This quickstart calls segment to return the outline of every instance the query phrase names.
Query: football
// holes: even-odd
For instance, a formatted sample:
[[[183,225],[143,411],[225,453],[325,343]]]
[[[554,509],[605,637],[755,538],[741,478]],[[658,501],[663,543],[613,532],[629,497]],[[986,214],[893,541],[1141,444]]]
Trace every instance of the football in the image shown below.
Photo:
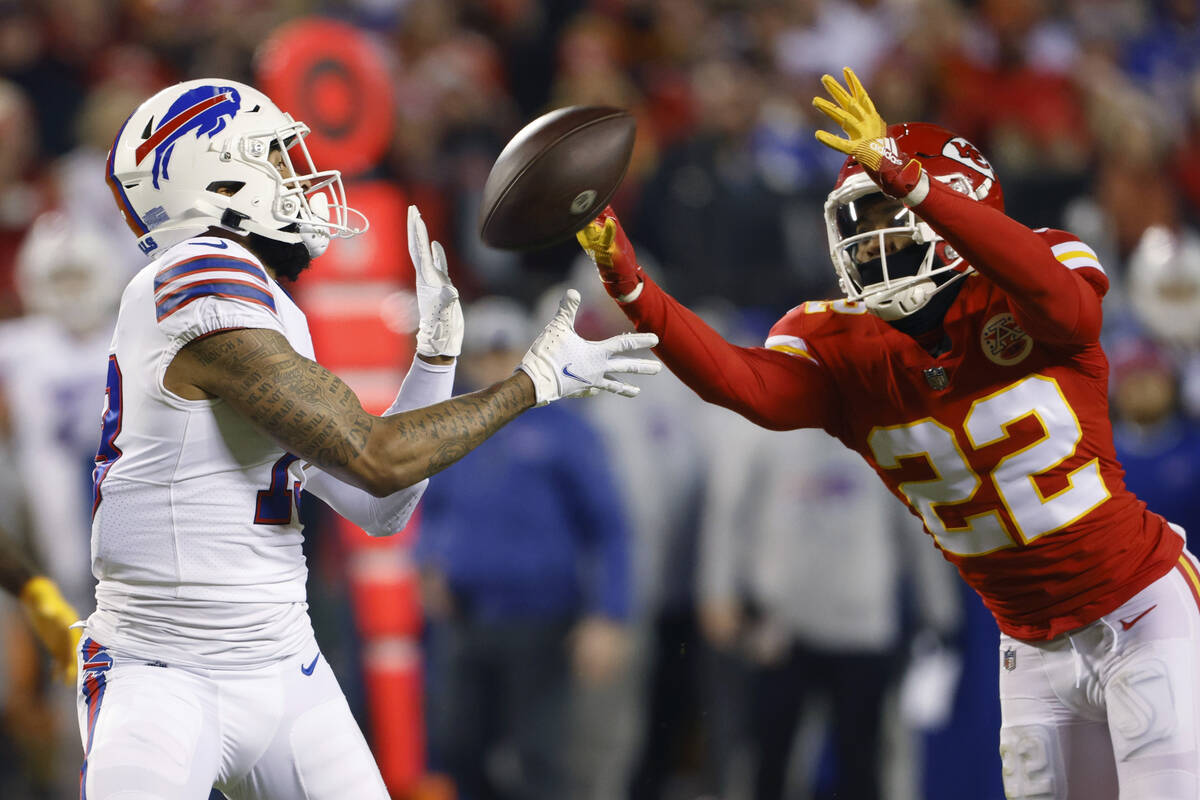
[[[598,106],[574,106],[551,111],[526,125],[506,145],[491,168],[483,192],[479,220],[481,239],[491,247],[509,250],[528,250],[544,247],[571,238],[606,206],[623,178],[629,164],[637,129],[633,116],[626,109]]]

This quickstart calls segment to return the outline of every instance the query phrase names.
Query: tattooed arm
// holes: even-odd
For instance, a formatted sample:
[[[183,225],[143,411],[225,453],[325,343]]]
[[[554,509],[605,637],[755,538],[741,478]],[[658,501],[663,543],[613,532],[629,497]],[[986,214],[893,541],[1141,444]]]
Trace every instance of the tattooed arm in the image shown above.
[[[167,388],[184,397],[219,397],[258,426],[291,453],[313,463],[342,480],[382,498],[438,472],[455,462],[535,402],[534,384],[523,371],[478,392],[457,397],[435,405],[382,418],[366,413],[351,388],[325,368],[295,352],[280,332],[264,329],[237,329],[211,334],[189,343],[176,356],[166,373]]]

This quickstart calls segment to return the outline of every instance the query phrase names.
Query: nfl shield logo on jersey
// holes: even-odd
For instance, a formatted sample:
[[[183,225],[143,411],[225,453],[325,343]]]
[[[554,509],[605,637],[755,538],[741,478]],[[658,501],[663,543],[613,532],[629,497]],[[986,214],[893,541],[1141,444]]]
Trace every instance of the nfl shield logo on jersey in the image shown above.
[[[1003,654],[1003,666],[1006,671],[1013,671],[1016,667],[1016,651],[1012,648],[1007,648]]]
[[[945,368],[940,366],[929,368],[923,370],[923,374],[928,384],[933,390],[938,391],[944,390],[948,385],[948,377]]]

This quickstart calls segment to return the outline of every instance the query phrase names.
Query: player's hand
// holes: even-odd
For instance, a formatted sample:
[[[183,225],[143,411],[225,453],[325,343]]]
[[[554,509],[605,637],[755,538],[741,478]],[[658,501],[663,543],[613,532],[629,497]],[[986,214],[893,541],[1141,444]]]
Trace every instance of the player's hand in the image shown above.
[[[615,621],[599,616],[587,616],[575,625],[570,634],[572,665],[576,678],[588,686],[602,686],[613,680],[627,661],[630,645],[629,635],[626,627]]]
[[[887,124],[879,114],[865,89],[853,71],[847,66],[843,71],[848,89],[844,89],[835,78],[827,74],[822,77],[822,83],[834,102],[821,97],[814,97],[813,105],[837,123],[847,135],[844,139],[821,129],[815,133],[817,139],[827,146],[851,156],[860,163],[884,193],[894,198],[919,202],[924,196],[909,198],[924,178],[926,187],[928,179],[924,174],[920,163],[907,154],[898,151],[894,139],[887,136]]]
[[[607,206],[597,218],[576,234],[577,240],[596,266],[607,292],[620,303],[632,302],[640,294],[643,278],[633,247],[611,207]]]
[[[651,375],[661,371],[661,363],[651,359],[625,357],[617,354],[654,347],[659,338],[653,333],[625,333],[600,341],[582,339],[574,330],[575,316],[581,301],[580,293],[570,288],[564,295],[555,316],[529,348],[518,368],[528,374],[534,384],[537,404],[544,405],[559,398],[589,396],[603,390],[629,397],[637,396],[639,387],[624,382],[615,377],[630,373]]]
[[[464,332],[464,320],[458,291],[450,281],[444,249],[437,241],[430,242],[426,227],[416,206],[410,205],[408,211],[408,247],[415,271],[415,287],[420,319],[417,334],[417,354],[429,357],[455,357],[460,356]]]
[[[56,676],[69,684],[74,684],[76,676],[76,653],[82,634],[82,629],[69,627],[78,621],[78,614],[62,596],[56,584],[47,577],[35,576],[28,581],[22,589],[20,599],[26,614],[38,637],[54,658]]]

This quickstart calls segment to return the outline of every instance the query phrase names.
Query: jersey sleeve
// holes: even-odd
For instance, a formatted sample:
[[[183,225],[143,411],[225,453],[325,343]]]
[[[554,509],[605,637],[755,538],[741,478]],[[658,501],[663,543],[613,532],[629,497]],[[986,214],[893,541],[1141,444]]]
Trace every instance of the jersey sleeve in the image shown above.
[[[730,343],[695,314],[677,301],[646,277],[644,289],[638,299],[621,307],[639,331],[657,333],[660,341],[654,352],[669,369],[705,401],[728,408],[763,427],[776,430],[817,427],[829,430],[838,418],[836,394],[819,361],[810,353],[804,354],[803,338],[788,332],[772,333],[789,339],[769,339],[769,347],[741,347]]]
[[[1108,280],[1093,250],[1073,235],[1063,231],[1031,230],[998,210],[959,193],[933,179],[926,199],[913,210],[981,273],[1009,295],[1018,324],[1037,340],[1053,344],[1081,346],[1098,341],[1102,320],[1101,299],[1108,288]]]
[[[164,266],[154,277],[154,296],[156,320],[161,331],[182,345],[213,331],[237,328],[264,328],[284,332],[270,283],[264,268],[255,260],[240,255],[203,253],[191,256]]]

